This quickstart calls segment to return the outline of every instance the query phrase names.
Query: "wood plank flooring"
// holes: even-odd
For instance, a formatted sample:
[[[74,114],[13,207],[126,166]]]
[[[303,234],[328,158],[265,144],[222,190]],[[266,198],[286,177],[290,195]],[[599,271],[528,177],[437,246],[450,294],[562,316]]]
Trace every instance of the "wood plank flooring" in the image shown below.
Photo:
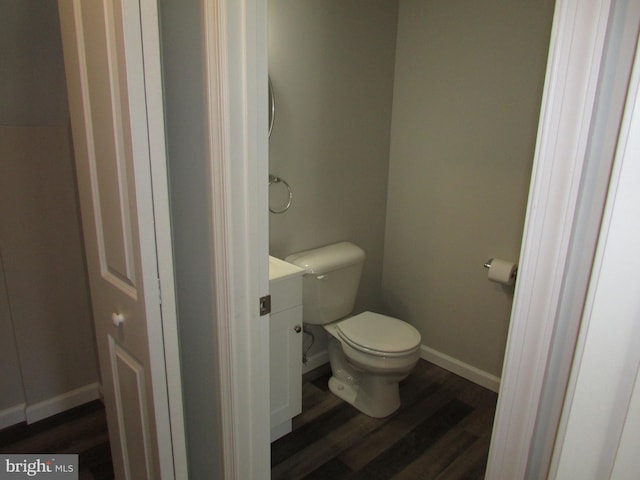
[[[329,368],[321,368],[305,376],[303,388],[303,412],[294,419],[294,431],[272,444],[272,479],[353,480],[482,479],[484,475],[497,395],[425,361],[420,361],[414,371],[401,385],[402,408],[387,419],[374,419],[364,415],[329,392],[327,387]],[[79,453],[79,480],[113,480],[113,473],[104,408],[98,400],[30,425],[20,424],[0,431],[0,453]]]
[[[43,453],[78,454],[79,469],[78,480],[110,480],[114,478],[108,435],[105,411],[101,401],[94,401],[32,424],[23,423],[4,429],[0,431],[0,453],[11,454]]]
[[[303,384],[303,412],[294,419],[292,432],[271,444],[272,479],[338,480],[343,479],[353,480],[480,479],[484,478],[497,395],[492,392],[436,366],[421,360],[408,378],[401,383],[402,408],[386,419],[374,419],[364,415],[329,392],[327,385],[330,374],[327,368],[308,373]]]

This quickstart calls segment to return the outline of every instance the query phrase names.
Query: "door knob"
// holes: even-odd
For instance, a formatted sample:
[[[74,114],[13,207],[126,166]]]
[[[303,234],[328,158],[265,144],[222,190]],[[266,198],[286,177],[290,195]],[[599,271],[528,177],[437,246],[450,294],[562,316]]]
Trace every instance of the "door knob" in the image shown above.
[[[124,322],[125,318],[123,314],[121,313],[117,313],[113,312],[111,317],[113,325],[117,327],[119,326]]]
[[[302,327],[299,325],[295,325],[294,330],[296,333],[300,333],[302,331]]]

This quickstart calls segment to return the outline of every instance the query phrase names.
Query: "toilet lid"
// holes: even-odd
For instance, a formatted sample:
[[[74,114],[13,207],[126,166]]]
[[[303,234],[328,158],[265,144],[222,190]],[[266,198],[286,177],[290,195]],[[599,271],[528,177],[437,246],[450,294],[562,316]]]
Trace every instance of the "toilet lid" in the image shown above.
[[[420,333],[410,324],[395,318],[371,312],[365,312],[339,322],[336,326],[337,331],[342,338],[353,347],[369,352],[392,353],[402,353],[414,350],[419,346],[421,339]]]

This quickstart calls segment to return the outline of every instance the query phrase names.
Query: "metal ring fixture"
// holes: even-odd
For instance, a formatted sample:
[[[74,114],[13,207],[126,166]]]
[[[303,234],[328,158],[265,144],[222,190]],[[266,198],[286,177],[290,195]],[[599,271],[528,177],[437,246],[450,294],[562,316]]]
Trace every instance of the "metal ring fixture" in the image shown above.
[[[282,204],[279,208],[275,209],[269,208],[269,212],[276,214],[281,214],[287,211],[290,207],[292,203],[293,195],[292,189],[286,181],[279,177],[269,174],[269,186],[275,184],[282,183],[287,189],[288,193],[288,197],[287,201]]]

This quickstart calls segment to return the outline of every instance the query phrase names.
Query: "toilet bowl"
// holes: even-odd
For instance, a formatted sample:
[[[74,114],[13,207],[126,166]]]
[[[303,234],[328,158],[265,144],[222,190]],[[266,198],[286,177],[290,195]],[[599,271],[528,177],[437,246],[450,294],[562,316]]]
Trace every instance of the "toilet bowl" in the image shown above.
[[[400,407],[399,382],[406,378],[420,358],[420,334],[414,327],[400,320],[371,312],[365,312],[358,315],[323,326],[331,336],[329,347],[329,356],[332,374],[329,384],[330,390],[336,395],[371,417],[380,418],[388,416]]]
[[[328,386],[333,393],[369,416],[380,418],[390,415],[400,407],[399,384],[411,371],[420,357],[421,335],[414,327],[399,319],[367,311],[354,316],[349,316],[353,310],[365,256],[361,248],[349,242],[340,243],[298,253],[285,257],[287,261],[305,269],[303,280],[303,322],[312,325],[322,325],[330,337],[328,349],[332,373]]]

